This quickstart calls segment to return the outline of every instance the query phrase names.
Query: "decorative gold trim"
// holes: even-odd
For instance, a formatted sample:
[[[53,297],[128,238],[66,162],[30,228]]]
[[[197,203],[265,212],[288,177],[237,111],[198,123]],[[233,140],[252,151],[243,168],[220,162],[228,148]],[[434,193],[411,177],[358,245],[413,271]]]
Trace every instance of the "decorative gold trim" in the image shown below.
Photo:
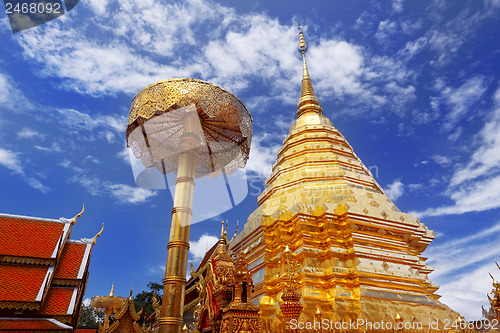
[[[52,281],[52,285],[67,286],[79,286],[81,282],[80,280],[73,280],[59,279],[55,279],[53,280]]]
[[[167,249],[169,249],[174,247],[178,247],[182,248],[189,249],[190,246],[188,242],[182,241],[170,241],[167,245]]]
[[[164,284],[168,283],[177,284],[185,284],[186,282],[186,281],[184,277],[174,276],[170,276],[165,278],[164,277],[163,282]]]
[[[160,325],[181,325],[183,324],[183,320],[179,318],[175,317],[160,317],[158,321]]]
[[[34,265],[51,266],[55,265],[55,259],[45,259],[29,258],[25,257],[5,256],[0,256],[0,262],[12,263],[19,264],[29,264]]]
[[[65,324],[71,324],[72,318],[71,316],[54,316],[53,318],[58,321]]]
[[[2,302],[4,301],[0,302],[0,309],[20,309],[39,310],[40,308],[40,303],[30,302]]]

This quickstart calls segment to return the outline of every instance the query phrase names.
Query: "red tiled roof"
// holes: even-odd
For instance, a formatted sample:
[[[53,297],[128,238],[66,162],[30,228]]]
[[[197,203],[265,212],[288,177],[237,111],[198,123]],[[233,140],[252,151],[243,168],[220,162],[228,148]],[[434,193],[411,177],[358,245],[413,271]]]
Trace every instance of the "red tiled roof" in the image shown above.
[[[54,275],[54,279],[77,279],[78,273],[83,260],[87,244],[70,243],[66,243],[61,254],[59,262],[57,264]]]
[[[49,267],[37,266],[32,266],[10,265],[0,264],[0,301],[35,302],[38,293],[41,288]]]
[[[32,220],[0,216],[0,230],[2,230],[0,237],[0,255],[28,257],[49,259],[51,256],[61,236],[65,224],[55,222]]]
[[[74,288],[65,288],[51,287],[49,290],[42,307],[38,314],[44,315],[55,316],[63,316],[67,315],[68,308],[69,308],[73,293]]]
[[[55,320],[41,319],[22,319],[0,318],[0,330],[62,330],[66,326],[68,330],[72,328],[60,323]]]

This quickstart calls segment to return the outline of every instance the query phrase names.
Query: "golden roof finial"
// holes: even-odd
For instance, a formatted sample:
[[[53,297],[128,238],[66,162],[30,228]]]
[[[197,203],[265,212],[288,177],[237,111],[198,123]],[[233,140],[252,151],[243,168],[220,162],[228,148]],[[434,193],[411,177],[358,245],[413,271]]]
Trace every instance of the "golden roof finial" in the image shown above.
[[[309,74],[306,62],[305,54],[307,50],[307,44],[303,35],[302,26],[300,26],[299,35],[299,44],[298,51],[302,54],[303,60],[303,75],[301,92],[301,96],[298,103],[297,108],[297,117],[299,117],[303,114],[307,112],[313,112],[323,114],[323,112],[319,101],[315,94]]]
[[[102,227],[100,231],[92,238],[92,244],[95,245],[97,241],[97,238],[100,237],[103,231],[104,227],[104,223],[102,223]]]
[[[77,218],[81,217],[84,211],[85,206],[84,203],[81,211],[81,212],[73,217],[71,224],[72,225],[76,224]]]
[[[132,300],[133,290],[133,285],[131,288],[130,294],[128,299],[131,300]]]
[[[493,281],[493,285],[495,288],[499,288],[500,287],[500,283],[496,281],[494,277],[493,277],[491,273],[489,273],[489,274]]]
[[[114,296],[114,281],[113,281],[111,290],[109,294],[109,296]]]
[[[233,236],[231,240],[235,238],[233,237],[236,237],[238,230],[239,224],[239,220],[237,220],[237,223],[235,231]]]

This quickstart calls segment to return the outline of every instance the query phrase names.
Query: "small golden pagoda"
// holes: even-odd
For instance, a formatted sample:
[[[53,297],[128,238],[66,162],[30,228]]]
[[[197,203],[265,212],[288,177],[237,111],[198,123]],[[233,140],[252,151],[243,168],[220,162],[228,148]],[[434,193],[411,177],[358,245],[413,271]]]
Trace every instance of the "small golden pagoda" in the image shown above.
[[[282,332],[288,328],[306,332],[331,332],[335,331],[368,332],[398,331],[395,327],[404,327],[405,332],[443,332],[444,325],[456,321],[458,314],[439,301],[440,296],[436,294],[438,287],[429,280],[428,275],[433,269],[421,254],[435,237],[433,232],[412,215],[401,212],[385,193],[342,135],[323,114],[322,106],[315,94],[306,62],[307,45],[301,30],[299,48],[303,61],[303,74],[301,94],[297,107],[297,118],[284,141],[263,192],[258,198],[258,207],[248,218],[243,231],[230,242],[229,247],[233,253],[243,253],[255,285],[255,291],[249,299],[260,307],[263,332]],[[281,309],[287,288],[283,262],[286,258],[287,246],[297,263],[296,274],[297,289],[303,308],[299,318],[291,325]],[[322,326],[314,326],[319,320]]]
[[[187,282],[186,297],[184,312],[194,311],[196,314],[195,321],[191,326],[192,332],[233,333],[261,333],[261,321],[258,313],[260,309],[250,302],[253,285],[253,281],[246,262],[240,253],[236,259],[232,257],[227,248],[227,237],[223,221],[220,239],[208,252],[196,272],[192,266],[191,279]]]
[[[105,313],[105,319],[104,323],[100,323],[98,331],[100,333],[141,333],[152,332],[151,327],[146,328],[144,323],[142,327],[137,323],[143,311],[143,308],[138,312],[136,312],[134,303],[132,297],[133,287],[128,298],[116,296],[114,294],[114,283],[108,296],[96,296],[91,299],[91,309]]]

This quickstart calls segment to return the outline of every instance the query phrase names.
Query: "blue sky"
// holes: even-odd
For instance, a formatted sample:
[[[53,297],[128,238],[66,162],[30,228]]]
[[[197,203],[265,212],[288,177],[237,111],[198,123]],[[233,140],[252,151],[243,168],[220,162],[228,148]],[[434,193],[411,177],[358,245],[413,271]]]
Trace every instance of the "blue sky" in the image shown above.
[[[131,101],[135,94],[150,83],[174,77],[193,77],[213,82],[236,94],[248,107],[255,121],[251,155],[246,171],[253,185],[244,201],[234,209],[192,226],[190,260],[198,262],[206,247],[219,234],[221,218],[230,220],[228,233],[233,234],[237,218],[242,222],[257,207],[256,195],[294,118],[300,90],[301,62],[298,50],[298,26],[301,22],[309,48],[307,56],[311,77],[324,111],[401,210],[414,213],[438,235],[424,254],[435,268],[430,280],[440,285],[441,300],[470,319],[479,319],[491,287],[490,271],[500,277],[492,259],[500,257],[500,105],[500,0],[352,1],[218,1],[192,0],[182,2],[83,0],[66,15],[41,26],[12,35],[6,14],[0,20],[0,212],[41,217],[73,217],[85,202],[86,211],[73,230],[72,238],[93,237],[104,221],[106,227],[93,252],[86,297],[107,294],[114,280],[116,294],[127,296],[131,286],[138,292],[150,281],[159,281],[163,278],[172,202],[169,192],[143,189],[136,187],[125,147],[125,125]]]

